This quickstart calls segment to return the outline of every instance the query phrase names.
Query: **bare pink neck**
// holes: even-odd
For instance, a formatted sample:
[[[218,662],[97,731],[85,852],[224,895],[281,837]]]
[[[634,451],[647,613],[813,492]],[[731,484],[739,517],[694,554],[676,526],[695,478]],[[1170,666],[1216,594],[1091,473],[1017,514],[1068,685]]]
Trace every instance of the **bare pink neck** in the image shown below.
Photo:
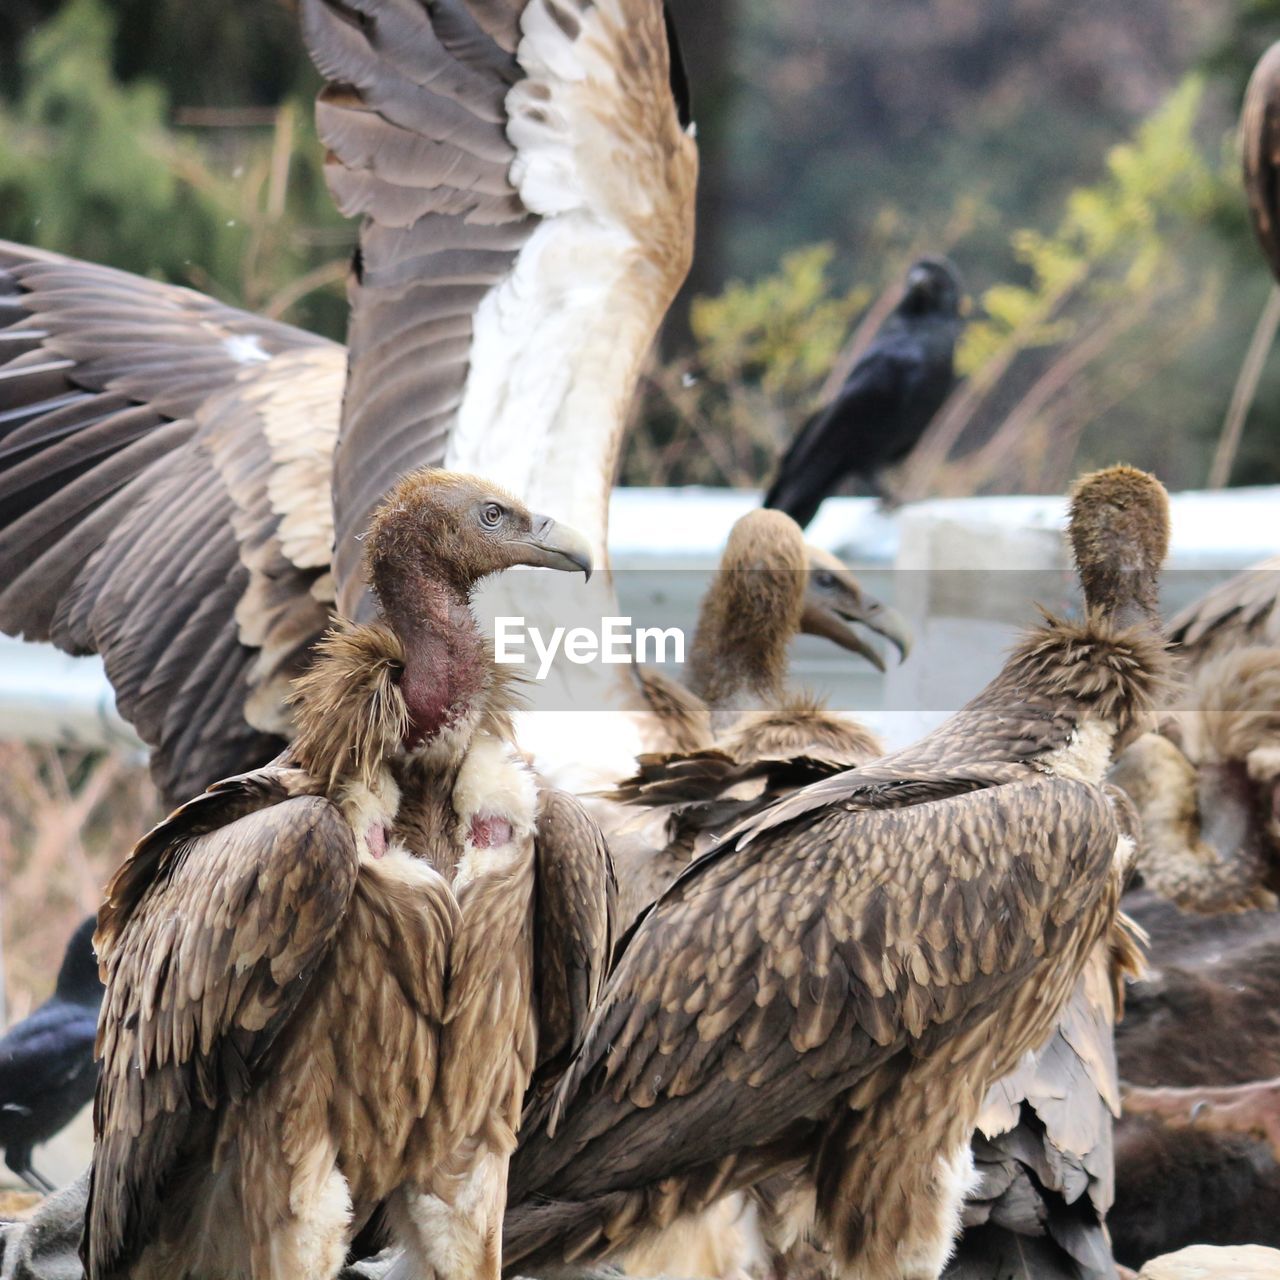
[[[490,683],[488,651],[465,596],[423,570],[398,572],[393,583],[379,584],[378,592],[384,615],[402,643],[406,663],[400,686],[411,718],[405,746],[414,749],[444,730],[464,721]]]

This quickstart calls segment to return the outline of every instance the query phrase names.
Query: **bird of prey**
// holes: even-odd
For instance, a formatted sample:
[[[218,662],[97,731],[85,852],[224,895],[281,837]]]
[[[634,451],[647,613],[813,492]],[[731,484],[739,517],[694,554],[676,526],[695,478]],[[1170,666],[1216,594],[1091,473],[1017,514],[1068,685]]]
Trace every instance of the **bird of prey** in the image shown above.
[[[358,540],[376,503],[402,473],[427,464],[486,475],[538,510],[554,510],[585,532],[602,567],[609,492],[637,371],[690,262],[697,156],[661,0],[440,0],[427,6],[387,0],[301,0],[304,38],[326,81],[316,111],[330,188],[343,212],[362,218],[351,286],[349,347],[246,314],[190,291],[14,245],[0,246],[0,627],[104,660],[120,711],[152,749],[152,768],[164,797],[176,804],[216,779],[269,761],[293,734],[289,681],[303,669],[336,601],[349,616],[368,611]]]
[[[1167,631],[1188,686],[1157,731],[1143,736],[1117,762],[1114,780],[1130,794],[1141,815],[1144,837],[1139,861],[1146,883],[1185,909],[1210,912],[1276,905],[1280,886],[1280,561],[1269,561],[1231,577],[1175,616]]]
[[[695,733],[693,719],[673,717],[672,749],[640,756],[636,773],[605,793],[592,810],[606,833],[619,882],[619,917],[624,926],[650,905],[692,857],[696,847],[787,790],[883,753],[877,735],[853,720],[830,713],[820,701],[788,686],[788,645],[798,632],[822,635],[859,654],[875,654],[852,626],[857,622],[891,639],[904,652],[910,643],[908,629],[898,614],[863,592],[856,580],[833,555],[805,546],[799,527],[783,513],[758,509],[742,517],[731,530],[719,568],[702,601],[696,631],[688,653],[686,697],[700,713]],[[669,682],[648,672],[644,678],[662,692]],[[679,705],[669,694],[662,705]]]
[[[846,477],[853,477],[866,490],[886,500],[892,500],[881,480],[882,470],[906,459],[955,385],[954,351],[961,328],[961,284],[955,268],[943,258],[924,258],[914,264],[907,275],[903,296],[833,399],[807,420],[784,454],[763,502],[766,507],[784,510],[805,528],[826,499]]]
[[[881,671],[884,661],[855,627],[862,626],[886,639],[905,657],[911,642],[909,627],[899,614],[864,591],[858,581],[833,554],[804,544],[798,526],[782,513],[757,510],[744,515],[731,530],[717,570],[701,602],[696,629],[686,659],[684,685],[678,685],[659,672],[642,667],[637,672],[646,704],[660,719],[664,750],[693,751],[708,747],[748,711],[781,710],[790,698],[787,682],[790,643],[798,633],[819,636],[865,658]]]
[[[1132,846],[1103,779],[1114,749],[1132,737],[1163,691],[1167,661],[1156,615],[1158,573],[1169,539],[1167,497],[1151,476],[1119,466],[1084,478],[1073,493],[1070,535],[1086,604],[1080,621],[1049,618],[1023,638],[996,679],[954,717],[915,746],[801,789],[749,820],[687,869],[639,922],[618,958],[583,1043],[544,1118],[525,1129],[512,1168],[504,1260],[510,1274],[600,1256],[778,1171],[801,1180],[796,1213],[829,1243],[840,1275],[936,1278],[946,1262],[973,1172],[969,1140],[985,1090],[1049,1037],[1095,945],[1113,933]]]
[[[538,800],[532,774],[511,743],[512,694],[468,606],[477,582],[515,564],[590,571],[588,540],[527,508],[500,488],[469,476],[429,469],[403,478],[376,513],[364,544],[379,620],[336,625],[296,687],[297,735],[287,751],[266,767],[221,781],[173,813],[141,840],[108,885],[97,936],[107,990],[98,1029],[101,1075],[95,1106],[95,1149],[81,1251],[89,1278],[211,1276],[277,1280],[336,1276],[353,1238],[378,1207],[421,1274],[496,1278],[506,1165],[526,1088],[541,1051],[572,1051],[608,959],[608,854],[583,813],[568,796]]]
[[[92,943],[95,921],[92,916],[81,923],[68,942],[57,976],[54,994],[27,1017],[0,1036],[0,1143],[8,1167],[36,1191],[52,1192],[54,1186],[32,1167],[32,1148],[57,1134],[92,1099],[97,1075],[92,1053],[102,989]]]

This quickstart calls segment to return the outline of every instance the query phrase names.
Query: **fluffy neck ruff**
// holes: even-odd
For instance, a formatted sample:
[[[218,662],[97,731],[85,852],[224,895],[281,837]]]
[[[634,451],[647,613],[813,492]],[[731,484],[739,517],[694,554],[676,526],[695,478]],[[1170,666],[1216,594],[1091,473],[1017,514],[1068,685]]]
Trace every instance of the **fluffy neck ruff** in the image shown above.
[[[1114,734],[1114,749],[1119,749],[1136,734],[1151,726],[1157,709],[1166,703],[1173,689],[1172,661],[1163,637],[1145,624],[1123,627],[1103,617],[1092,616],[1080,621],[1062,620],[1046,613],[1043,625],[1026,636],[1015,648],[1000,680],[1010,691],[1010,700],[1028,705],[1044,700],[1049,711],[1072,718],[1078,727],[1089,720],[1102,722]]]
[[[316,645],[315,660],[306,673],[295,681],[293,698],[296,733],[291,752],[297,762],[333,792],[345,782],[374,788],[383,764],[400,752],[409,729],[408,710],[398,684],[404,665],[403,649],[396,635],[386,625],[339,622]]]

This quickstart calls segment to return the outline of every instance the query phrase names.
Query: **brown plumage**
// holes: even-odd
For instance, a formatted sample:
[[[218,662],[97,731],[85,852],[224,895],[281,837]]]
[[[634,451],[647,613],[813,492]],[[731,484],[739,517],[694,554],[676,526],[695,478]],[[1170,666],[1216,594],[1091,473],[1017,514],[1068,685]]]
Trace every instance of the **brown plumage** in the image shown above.
[[[801,790],[748,821],[678,879],[632,933],[546,1123],[526,1131],[512,1166],[512,1197],[505,1228],[511,1270],[599,1255],[776,1171],[807,1181],[813,1217],[842,1274],[869,1277],[937,1277],[946,1261],[970,1174],[969,1139],[983,1093],[1050,1035],[1095,945],[1111,936],[1130,846],[1102,779],[1113,749],[1136,733],[1163,690],[1167,660],[1149,605],[1166,544],[1167,500],[1157,482],[1124,467],[1083,479],[1072,498],[1072,539],[1086,588],[1086,617],[1074,625],[1051,619],[1023,640],[992,685],[918,745]]]
[[[1257,910],[1214,916],[1184,914],[1148,889],[1126,896],[1126,907],[1148,932],[1150,973],[1128,991],[1125,1018],[1117,1028],[1116,1045],[1122,1074],[1129,1087],[1125,1113],[1116,1131],[1117,1198],[1109,1220],[1117,1258],[1131,1266],[1194,1242],[1280,1244],[1280,1225],[1272,1211],[1280,1193],[1280,1161],[1263,1135],[1186,1125],[1196,1098],[1184,1095],[1179,1115],[1152,1114],[1129,1106],[1135,1090],[1171,1086],[1196,1090],[1250,1082],[1280,1073],[1280,914]]]
[[[337,1274],[353,1238],[381,1203],[394,1234],[421,1268],[454,1275],[496,1277],[506,1167],[525,1089],[536,1066],[539,1011],[534,989],[535,946],[545,958],[540,996],[557,1054],[575,1046],[608,958],[610,905],[607,854],[588,820],[567,797],[543,797],[544,826],[536,836],[536,786],[508,739],[512,696],[468,607],[478,580],[517,563],[586,570],[586,542],[479,479],[431,470],[406,476],[377,514],[364,546],[383,621],[335,628],[296,690],[299,736],[272,765],[219,783],[172,814],[139,843],[109,884],[96,938],[107,988],[99,1030],[101,1077],[95,1109],[96,1144],[82,1252],[90,1280],[119,1276],[323,1277]]]
[[[1229,579],[1175,617],[1168,631],[1189,686],[1158,728],[1131,746],[1116,764],[1115,781],[1130,793],[1141,814],[1143,831],[1140,865],[1147,883],[1185,909],[1212,912],[1275,905],[1280,886],[1280,612],[1280,562],[1270,562]]]
[[[811,730],[825,745],[824,758],[850,763],[865,757],[866,732],[827,713],[815,699],[796,698],[788,683],[789,645],[800,634],[823,637],[885,669],[882,658],[858,632],[860,625],[889,640],[904,658],[911,644],[909,627],[897,612],[870,596],[836,556],[805,543],[798,525],[781,512],[756,510],[734,523],[718,568],[702,600],[683,685],[652,669],[637,668],[644,706],[658,718],[661,749],[685,754],[725,744],[725,732],[735,732],[742,759],[771,754],[782,758],[804,753]],[[759,748],[754,740],[758,733],[765,740]],[[757,723],[749,720],[754,712],[762,713]]]
[[[756,509],[734,523],[717,572],[704,596],[688,658],[686,701],[672,697],[673,681],[652,685],[661,697],[650,704],[667,726],[672,750],[640,757],[638,774],[603,795],[593,808],[607,835],[620,881],[620,920],[629,924],[684,869],[697,848],[710,846],[730,825],[815,777],[869,760],[884,750],[876,735],[853,719],[830,712],[821,700],[789,689],[789,645],[801,631],[825,635],[850,650],[873,653],[852,626],[857,621],[893,636],[905,652],[906,628],[896,614],[864,594],[856,580],[832,555],[805,546],[799,526],[785,513]]]
[[[176,804],[216,779],[266,763],[293,734],[287,696],[340,597],[346,617],[368,610],[358,538],[380,498],[403,473],[426,464],[488,475],[538,509],[553,509],[584,530],[602,561],[610,486],[638,368],[689,264],[696,161],[659,0],[585,0],[569,20],[555,0],[446,0],[422,6],[383,0],[306,0],[299,6],[307,46],[327,83],[316,109],[330,187],[342,211],[362,219],[351,287],[350,348],[229,308],[197,293],[20,246],[0,246],[0,628],[104,659],[120,711],[153,750],[152,769],[165,797]]]
[[[1280,193],[1277,189],[1277,180],[1280,173],[1280,43],[1270,47],[1259,61],[1250,78],[1243,103],[1240,124],[1244,185],[1250,219],[1256,238],[1276,278],[1280,281]]]

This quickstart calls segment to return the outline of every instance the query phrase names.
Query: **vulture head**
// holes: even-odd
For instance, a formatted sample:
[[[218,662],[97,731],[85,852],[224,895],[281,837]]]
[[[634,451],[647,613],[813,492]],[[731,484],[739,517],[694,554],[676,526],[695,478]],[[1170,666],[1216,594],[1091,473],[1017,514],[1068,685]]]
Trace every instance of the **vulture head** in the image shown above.
[[[925,257],[916,261],[909,270],[906,278],[903,297],[897,308],[899,312],[916,315],[933,314],[950,317],[958,316],[961,311],[963,288],[958,270],[948,259],[941,257]]]
[[[911,629],[899,612],[867,595],[855,577],[836,556],[820,548],[807,546],[808,575],[800,627],[803,634],[819,636],[863,657],[882,673],[886,668],[879,652],[862,638],[855,626],[864,627],[885,639],[897,650],[900,661],[908,655],[912,641]]]
[[[405,476],[391,489],[373,517],[364,545],[370,579],[381,619],[371,624],[338,623],[317,645],[314,666],[295,683],[295,717],[298,728],[292,751],[303,765],[334,784],[344,776],[372,778],[386,759],[423,748],[447,732],[473,729],[498,678],[487,644],[470,610],[471,591],[487,576],[521,565],[591,573],[589,542],[575,531],[530,511],[510,494],[480,478],[426,468]]]
[[[1170,524],[1168,497],[1163,487],[1152,475],[1122,464],[1083,476],[1072,490],[1070,502],[1070,540],[1089,616],[1106,619],[1119,628],[1145,624],[1159,628],[1158,601],[1159,570],[1168,551]]]
[[[370,581],[385,616],[395,627],[403,602],[411,615],[418,611],[413,597],[421,585],[430,584],[465,602],[480,581],[503,570],[522,565],[583,572],[589,579],[592,565],[589,544],[583,536],[545,516],[531,513],[513,495],[477,477],[430,468],[407,474],[392,488],[374,515],[365,542]]]

